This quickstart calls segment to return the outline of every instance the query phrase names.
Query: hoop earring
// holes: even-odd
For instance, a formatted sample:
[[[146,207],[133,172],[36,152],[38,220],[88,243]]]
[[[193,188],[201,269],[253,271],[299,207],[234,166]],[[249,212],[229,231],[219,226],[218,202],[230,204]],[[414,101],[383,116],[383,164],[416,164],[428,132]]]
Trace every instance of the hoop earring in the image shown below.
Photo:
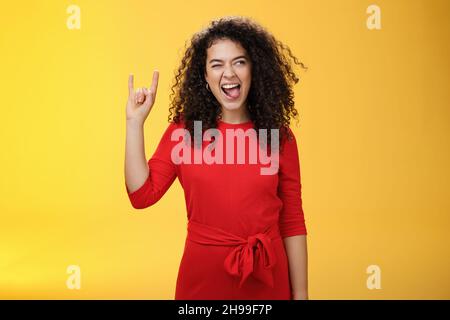
[[[209,85],[210,84],[206,83],[206,87],[208,91],[211,91],[209,87]]]

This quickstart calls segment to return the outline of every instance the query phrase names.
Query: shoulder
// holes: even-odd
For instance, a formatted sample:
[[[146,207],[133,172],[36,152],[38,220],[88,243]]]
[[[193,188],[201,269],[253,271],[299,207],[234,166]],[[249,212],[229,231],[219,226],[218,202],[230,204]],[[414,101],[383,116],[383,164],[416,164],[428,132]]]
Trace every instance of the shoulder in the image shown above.
[[[184,132],[185,127],[183,122],[182,121],[176,122],[172,120],[171,120],[166,123],[164,131],[162,136],[162,140],[169,140],[167,141],[173,140],[173,137],[182,135],[185,131]]]
[[[289,145],[296,145],[296,138],[294,133],[290,127],[289,126],[285,126],[280,129],[280,144],[282,148],[286,143]]]
[[[178,129],[184,129],[185,127],[184,122],[180,120],[179,122],[175,122],[174,120],[170,120],[166,125],[166,131],[172,131]]]

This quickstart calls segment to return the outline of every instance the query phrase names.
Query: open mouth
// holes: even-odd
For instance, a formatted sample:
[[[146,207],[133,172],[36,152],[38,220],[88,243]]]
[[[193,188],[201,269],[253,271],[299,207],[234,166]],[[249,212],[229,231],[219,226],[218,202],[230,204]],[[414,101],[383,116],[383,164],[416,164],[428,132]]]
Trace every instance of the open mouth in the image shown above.
[[[230,100],[235,100],[239,98],[240,96],[240,84],[235,84],[229,85],[225,84],[221,86],[221,89],[225,96]]]

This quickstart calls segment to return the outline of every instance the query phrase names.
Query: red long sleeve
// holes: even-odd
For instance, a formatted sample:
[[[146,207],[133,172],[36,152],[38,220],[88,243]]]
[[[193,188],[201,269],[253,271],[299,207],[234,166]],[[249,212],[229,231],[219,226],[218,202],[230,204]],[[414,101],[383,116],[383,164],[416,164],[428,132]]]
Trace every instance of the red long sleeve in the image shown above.
[[[170,123],[166,129],[152,157],[148,160],[149,174],[148,178],[140,188],[131,193],[129,192],[128,187],[126,187],[129,199],[133,207],[137,209],[144,209],[154,204],[163,196],[174,181],[176,177],[176,168],[170,158],[172,145],[170,137],[172,130],[177,126],[173,123]]]
[[[279,222],[280,232],[283,238],[284,237],[299,235],[306,235],[307,232],[302,204],[301,187],[301,180],[300,167],[297,143],[296,139],[290,128],[289,130],[293,137],[293,140],[285,140],[284,148],[280,154],[280,156],[278,195],[282,202],[284,203],[279,215]]]

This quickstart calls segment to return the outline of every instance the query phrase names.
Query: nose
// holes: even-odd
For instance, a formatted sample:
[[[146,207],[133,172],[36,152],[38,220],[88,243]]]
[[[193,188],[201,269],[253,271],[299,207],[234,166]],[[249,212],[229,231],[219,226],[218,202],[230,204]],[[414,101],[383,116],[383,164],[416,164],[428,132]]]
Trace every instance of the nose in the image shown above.
[[[223,72],[224,77],[228,77],[230,78],[234,76],[235,74],[233,67],[233,66],[229,65],[231,66],[225,66],[224,73]]]

